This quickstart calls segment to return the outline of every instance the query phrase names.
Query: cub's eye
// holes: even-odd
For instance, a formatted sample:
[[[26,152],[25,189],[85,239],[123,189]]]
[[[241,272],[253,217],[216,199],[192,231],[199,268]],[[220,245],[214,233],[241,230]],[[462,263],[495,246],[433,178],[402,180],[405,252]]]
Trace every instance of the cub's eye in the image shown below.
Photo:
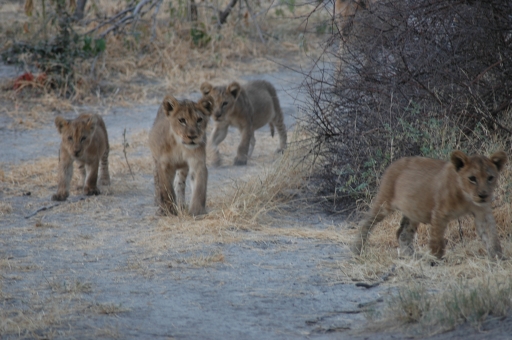
[[[494,180],[494,176],[489,176],[488,179],[489,182],[492,182]]]
[[[68,136],[67,140],[68,138],[68,141],[72,141],[72,136]]]
[[[222,107],[223,107],[227,106],[228,102],[226,102],[226,101],[222,103]]]
[[[201,123],[203,120],[204,119],[200,117],[197,119],[197,123]]]
[[[477,180],[475,176],[471,176],[468,178],[471,183],[476,183]]]
[[[85,135],[84,137],[83,135],[80,140],[80,142],[84,142],[86,139]]]
[[[184,118],[180,118],[179,121],[180,124],[185,125],[186,124],[186,120]]]

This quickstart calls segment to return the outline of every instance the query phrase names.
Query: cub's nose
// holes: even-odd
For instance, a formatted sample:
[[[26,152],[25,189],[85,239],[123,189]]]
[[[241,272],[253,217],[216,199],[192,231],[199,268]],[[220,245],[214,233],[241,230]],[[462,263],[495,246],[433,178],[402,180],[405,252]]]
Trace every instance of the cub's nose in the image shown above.
[[[79,151],[75,151],[74,154],[77,158],[78,157],[80,153],[80,149]]]
[[[478,196],[480,198],[483,200],[487,198],[489,195],[485,192],[481,192],[483,193],[479,193]]]
[[[193,140],[197,138],[197,135],[195,134],[188,134],[187,137],[191,140]]]
[[[220,113],[216,113],[215,116],[216,118],[220,118],[222,114],[219,112]]]

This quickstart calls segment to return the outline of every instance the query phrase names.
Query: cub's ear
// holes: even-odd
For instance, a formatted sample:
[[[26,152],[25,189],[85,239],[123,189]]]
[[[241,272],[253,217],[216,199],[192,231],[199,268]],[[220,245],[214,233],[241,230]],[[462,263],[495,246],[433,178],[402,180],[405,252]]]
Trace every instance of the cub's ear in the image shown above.
[[[467,155],[463,152],[459,150],[452,152],[451,157],[451,162],[454,166],[457,172],[462,168],[467,165],[468,161],[469,160]]]
[[[204,113],[209,116],[210,115],[212,114],[213,110],[213,99],[210,95],[204,96],[206,97],[201,98],[198,104],[202,109],[203,113]]]
[[[239,95],[241,90],[241,86],[236,82],[232,82],[227,88],[227,92],[231,94],[235,99],[236,100],[238,96]]]
[[[96,115],[90,115],[88,119],[87,119],[85,123],[86,123],[86,128],[90,130],[95,128],[98,120]]]
[[[167,95],[164,99],[162,105],[164,109],[166,116],[169,116],[177,111],[179,107],[179,103],[177,99],[171,95]]]
[[[493,164],[494,163],[497,168],[498,171],[501,171],[506,163],[507,163],[507,156],[505,152],[503,151],[499,151],[494,153],[490,156],[490,159]]]
[[[62,134],[62,130],[69,125],[69,121],[65,119],[61,116],[57,116],[55,119],[55,126],[57,127],[59,134]]]
[[[200,87],[200,90],[203,95],[207,95],[212,91],[213,87],[210,83],[206,82],[203,82]]]

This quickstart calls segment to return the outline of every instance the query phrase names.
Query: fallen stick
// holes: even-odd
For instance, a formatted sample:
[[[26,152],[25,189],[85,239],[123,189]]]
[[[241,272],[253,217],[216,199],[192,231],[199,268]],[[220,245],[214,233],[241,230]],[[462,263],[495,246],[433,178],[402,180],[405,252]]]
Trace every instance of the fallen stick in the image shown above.
[[[36,215],[40,212],[49,210],[66,202],[60,202],[62,203],[57,203],[49,206],[45,206],[38,209],[32,213],[24,217],[26,219],[27,219]],[[84,197],[80,197],[79,199],[71,201],[66,201],[69,203],[73,203],[84,200],[85,199]]]
[[[379,281],[371,284],[370,283],[360,282],[356,283],[355,286],[358,287],[362,287],[368,289],[373,288],[388,280],[391,274],[394,273],[395,267],[397,266],[393,265],[387,273],[381,277]]]

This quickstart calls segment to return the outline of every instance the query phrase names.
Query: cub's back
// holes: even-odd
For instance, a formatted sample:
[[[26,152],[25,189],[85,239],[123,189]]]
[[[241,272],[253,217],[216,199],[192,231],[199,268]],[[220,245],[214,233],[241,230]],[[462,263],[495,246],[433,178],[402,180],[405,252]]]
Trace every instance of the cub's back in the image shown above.
[[[381,184],[381,190],[379,190],[379,201],[386,201],[390,202],[392,207],[399,210],[412,219],[425,223],[429,223],[431,212],[435,204],[434,197],[439,185],[445,167],[448,163],[441,160],[419,157],[407,157],[392,163],[386,171]]]
[[[263,80],[257,80],[248,83],[245,87],[245,91],[253,107],[254,121],[255,129],[258,129],[266,124],[273,119],[276,114],[277,109],[274,103],[274,98],[277,98],[277,94],[275,89],[271,83]]]

